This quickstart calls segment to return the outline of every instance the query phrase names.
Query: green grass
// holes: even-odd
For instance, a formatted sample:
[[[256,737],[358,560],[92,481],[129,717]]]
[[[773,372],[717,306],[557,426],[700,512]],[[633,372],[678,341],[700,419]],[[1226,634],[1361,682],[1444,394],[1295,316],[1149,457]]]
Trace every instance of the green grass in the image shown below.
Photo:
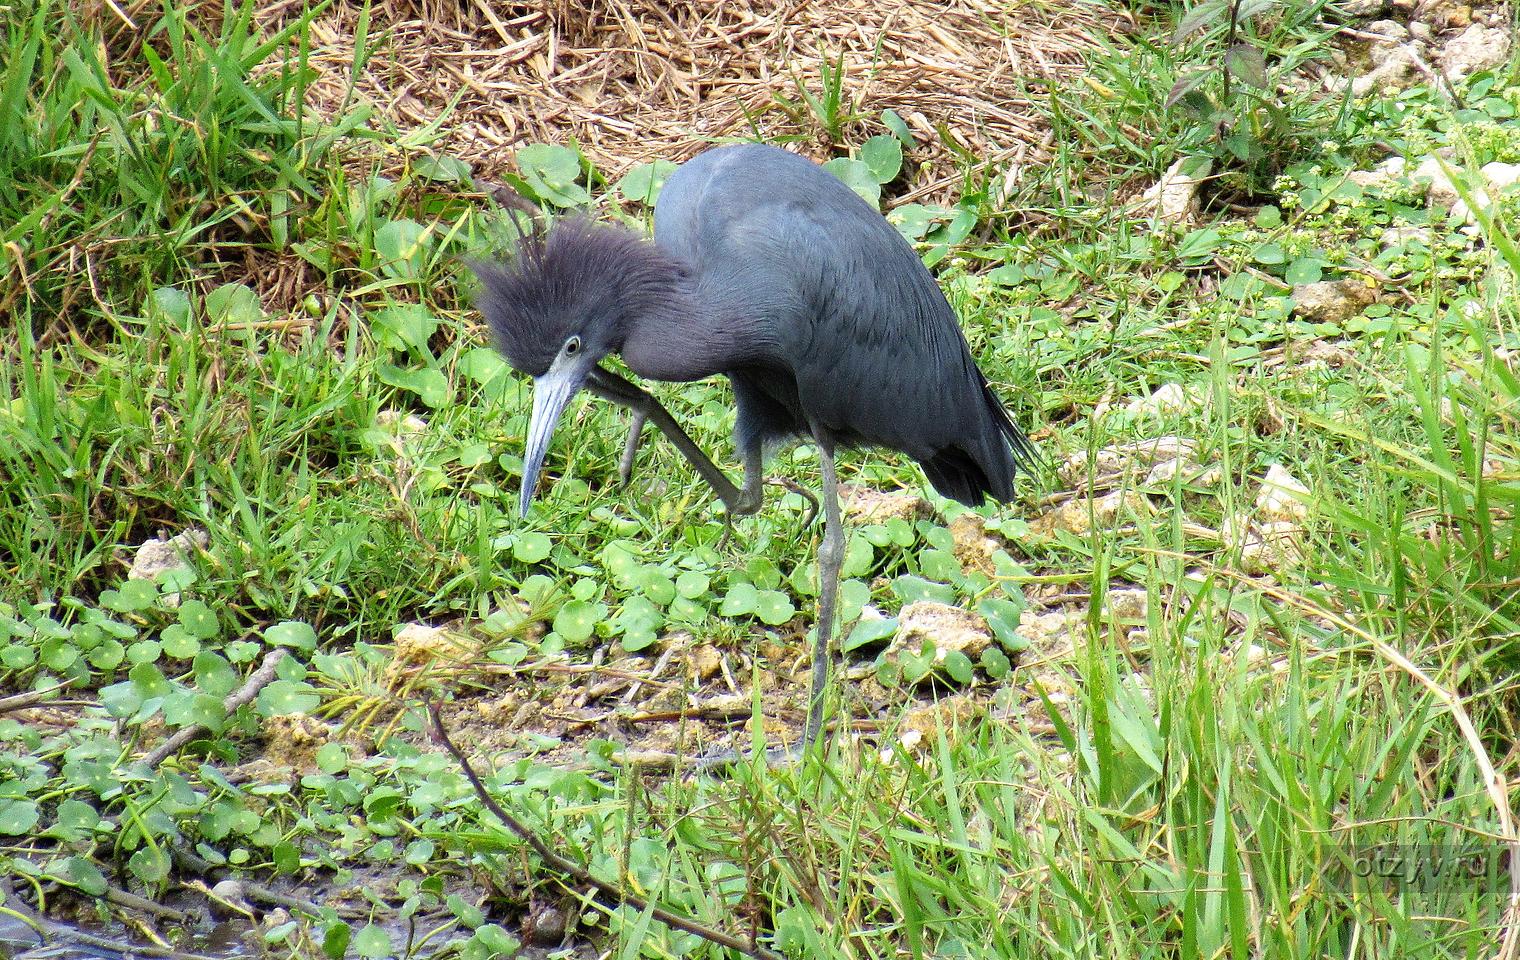
[[[755,930],[794,957],[1488,957],[1507,897],[1501,882],[1367,882],[1364,850],[1497,850],[1516,835],[1499,781],[1514,781],[1520,594],[1520,306],[1502,271],[1520,272],[1514,196],[1470,233],[1424,209],[1408,184],[1362,191],[1343,182],[1385,142],[1418,156],[1450,145],[1461,169],[1520,157],[1516,68],[1468,83],[1460,110],[1429,89],[1371,103],[1291,105],[1302,124],[1334,115],[1339,146],[1283,140],[1268,208],[1191,229],[1158,228],[1105,196],[1105,182],[1158,171],[1209,140],[1195,123],[1159,110],[1182,54],[1140,41],[1097,58],[1092,79],[1055,91],[1056,159],[997,203],[994,172],[969,170],[961,205],[893,213],[934,263],[978,357],[1055,469],[1077,453],[1168,435],[1189,439],[1218,482],[1121,480],[1140,505],[1085,530],[1048,530],[1043,502],[1074,480],[1052,468],[1024,483],[1019,503],[981,514],[1000,543],[991,571],[960,567],[948,527],[962,509],[931,496],[913,464],[879,451],[846,457],[847,480],[930,495],[933,519],[864,525],[850,534],[844,636],[868,602],[890,617],[910,599],[939,598],[988,614],[1002,654],[940,670],[861,641],[836,702],[879,722],[838,732],[825,762],[692,782],[630,772],[591,740],[568,769],[552,735],[507,727],[518,706],[579,688],[571,667],[684,630],[742,661],[800,650],[813,602],[815,540],[796,497],[776,498],[727,545],[710,496],[668,445],[647,441],[628,491],[614,483],[625,420],[602,403],[580,402],[550,453],[551,483],[526,521],[514,513],[529,392],[484,343],[458,258],[500,244],[512,229],[486,199],[464,191],[460,161],[405,144],[398,164],[375,149],[396,136],[355,100],[336,121],[303,112],[307,14],[265,37],[246,7],[144,10],[140,33],[37,0],[4,10],[0,87],[0,310],[16,319],[0,348],[0,695],[39,690],[70,701],[63,726],[35,713],[0,712],[0,912],[99,898],[113,886],[156,898],[209,871],[372,892],[253,932],[273,957],[510,956],[525,911],[559,902],[584,936],[617,957],[722,955],[639,914],[581,903],[481,811],[460,773],[420,735],[419,694],[457,698],[499,797],[595,872],[708,923]],[[1257,567],[1225,533],[1278,463],[1310,489],[1300,560]],[[644,218],[650,181],[607,184],[573,149],[535,149],[514,185],[549,205]],[[1292,314],[1285,287],[1311,279],[1382,275],[1383,302],[1349,319],[1309,322]],[[728,462],[729,403],[719,383],[659,387],[698,441]],[[304,772],[259,777],[262,735],[306,714],[330,724]],[[126,580],[132,550],[150,536],[204,530],[206,546],[159,583]],[[461,660],[404,668],[395,632],[407,623],[454,624],[472,640]],[[1297,15],[1263,26],[1257,45],[1288,66],[1319,51],[1312,21]],[[255,702],[228,714],[222,701],[273,648],[291,654]],[[976,670],[975,696],[926,727],[910,710],[958,692],[962,670]],[[1070,608],[1072,629],[1030,645],[1017,616]],[[1192,391],[1188,409],[1149,415],[1124,409],[1167,383]],[[168,731],[200,723],[209,731],[153,768],[139,758]],[[1126,587],[1145,591],[1138,620],[1105,613],[1103,599]],[[775,469],[814,484],[816,461],[805,448],[780,456]],[[1430,226],[1432,241],[1382,242],[1387,226]],[[786,691],[753,704],[774,715]]]

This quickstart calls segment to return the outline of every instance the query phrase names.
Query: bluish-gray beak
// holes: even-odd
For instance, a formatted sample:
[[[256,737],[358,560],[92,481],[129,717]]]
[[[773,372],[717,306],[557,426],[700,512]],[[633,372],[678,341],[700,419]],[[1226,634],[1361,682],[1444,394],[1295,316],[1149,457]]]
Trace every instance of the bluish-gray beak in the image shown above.
[[[520,502],[521,515],[526,516],[532,501],[548,446],[558,421],[572,397],[579,391],[594,363],[585,363],[580,357],[572,358],[561,357],[543,374],[535,378],[532,410],[526,444]]]

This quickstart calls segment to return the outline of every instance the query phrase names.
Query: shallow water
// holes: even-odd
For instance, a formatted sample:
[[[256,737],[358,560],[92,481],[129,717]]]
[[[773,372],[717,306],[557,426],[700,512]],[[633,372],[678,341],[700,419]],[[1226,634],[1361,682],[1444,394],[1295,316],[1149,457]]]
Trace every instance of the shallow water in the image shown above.
[[[49,932],[40,934],[13,917],[0,913],[0,960],[121,960],[125,957],[136,959],[154,956],[141,950],[146,944],[123,927],[79,926],[54,921]],[[188,955],[226,960],[236,960],[261,956],[255,944],[256,933],[245,924],[218,923],[204,931],[195,933],[174,945],[174,949]],[[128,953],[79,941],[69,934],[75,931],[138,948]]]

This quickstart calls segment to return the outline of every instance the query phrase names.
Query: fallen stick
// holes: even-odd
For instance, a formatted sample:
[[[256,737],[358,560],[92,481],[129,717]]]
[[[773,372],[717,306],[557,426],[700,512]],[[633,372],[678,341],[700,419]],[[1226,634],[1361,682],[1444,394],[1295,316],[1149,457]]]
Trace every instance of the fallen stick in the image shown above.
[[[226,713],[230,714],[253,700],[262,688],[274,679],[277,667],[288,652],[282,648],[276,648],[266,655],[259,668],[252,673],[241,687],[224,700],[223,707]],[[159,765],[170,755],[205,730],[205,726],[198,724],[181,729],[162,743],[143,758],[143,762],[151,768]]]
[[[578,883],[591,887],[614,903],[626,905],[637,911],[647,911],[655,918],[674,928],[693,934],[713,943],[761,960],[786,960],[783,956],[760,945],[707,926],[650,903],[647,899],[608,882],[597,879],[586,869],[556,852],[526,825],[493,799],[463,753],[452,741],[444,727],[437,703],[426,699],[434,739],[442,745],[460,767],[475,793],[487,810],[496,816],[537,853],[546,864],[572,878]]]

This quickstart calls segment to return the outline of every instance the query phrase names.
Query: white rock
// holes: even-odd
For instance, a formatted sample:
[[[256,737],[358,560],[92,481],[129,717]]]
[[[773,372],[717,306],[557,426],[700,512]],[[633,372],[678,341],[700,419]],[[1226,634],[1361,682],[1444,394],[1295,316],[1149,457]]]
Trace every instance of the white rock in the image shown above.
[[[1428,248],[1432,247],[1434,240],[1434,232],[1429,226],[1401,225],[1387,228],[1383,231],[1380,237],[1380,245],[1385,248],[1413,242],[1417,242]]]
[[[166,539],[162,536],[145,541],[137,548],[128,570],[128,579],[153,580],[166,572],[192,569],[188,558],[198,551],[206,548],[209,542],[209,535],[204,529],[192,528]],[[166,608],[177,608],[181,598],[179,592],[168,592],[161,597],[160,601]]]
[[[1280,465],[1274,463],[1266,474],[1256,500],[1257,518],[1263,523],[1286,521],[1301,523],[1307,519],[1309,510],[1308,502],[1310,494],[1309,488]]]
[[[899,491],[879,491],[856,484],[843,484],[840,488],[842,510],[845,517],[859,524],[884,523],[891,519],[901,519],[911,523],[918,519],[924,519],[932,515],[932,507],[925,499],[915,494]]]
[[[1179,457],[1158,463],[1151,469],[1142,484],[1148,487],[1170,486],[1174,479],[1180,474],[1185,484],[1206,487],[1216,486],[1222,478],[1222,471],[1218,465],[1206,466],[1186,458]]]
[[[1402,24],[1393,20],[1384,19],[1371,22],[1363,28],[1362,33],[1376,36],[1382,39],[1373,41],[1372,52],[1375,60],[1381,54],[1385,54],[1395,46],[1409,39],[1409,30]]]
[[[1359,170],[1348,173],[1347,178],[1365,189],[1383,187],[1393,183],[1404,174],[1407,163],[1403,157],[1395,155],[1387,159],[1371,170]]]
[[[1520,165],[1495,161],[1483,166],[1481,170],[1486,186],[1478,186],[1473,190],[1474,198],[1479,203],[1479,208],[1487,212],[1492,208],[1496,197],[1505,192],[1510,187],[1520,181]],[[1478,220],[1464,198],[1459,198],[1452,206],[1452,214],[1469,223],[1474,223]]]
[[[129,579],[153,579],[164,572],[189,568],[188,557],[209,544],[209,535],[204,529],[193,528],[171,537],[151,538],[140,545],[134,555],[128,574]]]
[[[1407,46],[1402,44],[1391,48],[1368,73],[1353,79],[1350,84],[1352,94],[1357,97],[1366,96],[1375,92],[1391,90],[1396,91],[1411,85],[1412,81],[1421,74],[1416,56]]]
[[[1474,22],[1460,34],[1447,42],[1438,57],[1439,64],[1449,79],[1456,81],[1481,71],[1498,68],[1508,61],[1512,41],[1506,31]]]
[[[917,601],[906,606],[900,611],[897,632],[888,648],[888,656],[906,649],[920,656],[925,645],[933,644],[936,662],[941,662],[951,650],[962,652],[974,660],[993,643],[992,636],[984,618],[974,612],[935,601]]]
[[[1183,412],[1198,406],[1198,402],[1193,391],[1177,383],[1168,383],[1159,387],[1148,397],[1134,399],[1125,405],[1125,410],[1132,414],[1145,416],[1152,415],[1164,415]]]
[[[1014,632],[1029,643],[1032,648],[1048,651],[1066,639],[1073,630],[1079,627],[1085,618],[1083,611],[1063,609],[1043,613],[1027,607],[1020,615],[1020,621]]]
[[[1415,181],[1429,181],[1428,198],[1432,206],[1449,209],[1461,198],[1442,164],[1442,158],[1432,154],[1421,162],[1411,175]]]
[[[1248,515],[1236,514],[1227,517],[1221,527],[1221,539],[1227,549],[1239,551],[1241,566],[1247,573],[1262,574],[1277,574],[1297,566],[1303,561],[1302,527],[1292,521],[1277,521],[1255,524]]]
[[[1210,173],[1210,165],[1205,163],[1200,166],[1196,158],[1184,157],[1175,162],[1143,196],[1143,204],[1161,220],[1172,223],[1184,223],[1191,219],[1197,208],[1197,190]]]
[[[1079,450],[1072,453],[1058,470],[1058,476],[1070,486],[1085,486],[1090,479],[1101,480],[1121,477],[1126,473],[1179,459],[1190,460],[1195,455],[1197,444],[1192,439],[1171,435],[1129,443],[1112,445],[1093,452]]]
[[[1104,611],[1111,620],[1133,623],[1146,622],[1148,610],[1148,591],[1142,588],[1114,588],[1109,590],[1105,598]]]
[[[1062,531],[1079,536],[1087,536],[1095,527],[1108,528],[1118,523],[1123,514],[1144,515],[1149,512],[1150,502],[1136,491],[1120,489],[1096,498],[1075,497],[1036,517],[1029,525],[1031,533],[1041,536],[1050,536]]]
[[[1382,13],[1388,7],[1388,0],[1343,0],[1339,7],[1347,16],[1355,18],[1364,18],[1376,16]]]
[[[1340,280],[1315,282],[1294,287],[1292,297],[1294,314],[1318,322],[1339,322],[1359,314],[1364,309],[1376,301],[1376,291],[1360,281],[1346,279]]]

